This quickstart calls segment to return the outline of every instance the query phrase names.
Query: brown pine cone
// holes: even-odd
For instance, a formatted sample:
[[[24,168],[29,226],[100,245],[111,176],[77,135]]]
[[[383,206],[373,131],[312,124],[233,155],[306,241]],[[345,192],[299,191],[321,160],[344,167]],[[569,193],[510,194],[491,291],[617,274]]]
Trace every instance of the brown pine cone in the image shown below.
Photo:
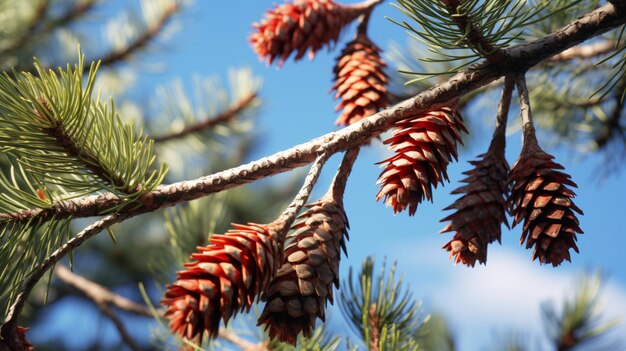
[[[338,4],[330,0],[297,0],[293,3],[287,3],[277,6],[267,12],[264,19],[253,25],[255,32],[250,36],[249,40],[260,58],[270,64],[278,57],[281,65],[294,51],[296,61],[302,58],[308,50],[311,58],[324,46],[332,42],[336,42],[343,27],[352,21],[362,13],[362,9]]]
[[[432,200],[432,188],[448,179],[446,169],[452,158],[457,159],[457,142],[462,143],[461,132],[467,132],[457,106],[453,106],[425,112],[418,116],[396,122],[393,136],[384,142],[395,152],[393,156],[378,163],[386,163],[385,169],[380,175],[377,182],[381,187],[377,194],[377,201],[384,198],[387,205],[393,207],[394,213],[400,212],[408,207],[410,216],[415,214],[418,204],[425,199]]]
[[[349,125],[373,114],[389,105],[389,99],[386,86],[389,80],[383,70],[387,66],[380,56],[380,49],[364,34],[359,34],[355,39],[347,44],[340,55],[334,68],[335,83],[332,89],[336,91],[335,98],[340,98],[341,102],[336,106],[336,111],[342,111],[336,122],[337,125]]]
[[[333,282],[337,288],[339,283],[338,274],[341,247],[345,251],[345,241],[347,237],[348,221],[343,209],[329,197],[324,197],[319,201],[307,206],[308,210],[299,216],[300,221],[292,227],[293,233],[289,236],[291,242],[284,251],[283,263],[270,287],[262,298],[266,303],[263,312],[258,321],[258,325],[265,324],[271,338],[277,338],[281,341],[295,344],[297,337],[301,332],[305,337],[310,337],[315,325],[316,317],[324,321],[327,301],[333,302]]]
[[[576,234],[582,234],[575,212],[584,214],[571,200],[576,194],[568,186],[577,187],[568,174],[558,171],[564,169],[561,165],[552,161],[553,157],[536,146],[522,153],[520,157],[510,172],[509,183],[511,187],[511,194],[508,201],[509,211],[514,218],[513,227],[524,221],[523,231],[520,242],[522,245],[526,240],[526,248],[535,247],[532,256],[533,261],[538,258],[541,264],[551,264],[556,267],[565,260],[571,261],[569,249],[579,252],[576,242]]]
[[[487,248],[489,243],[501,240],[501,223],[509,227],[506,217],[506,207],[505,200],[508,195],[508,186],[507,182],[509,166],[502,152],[492,150],[479,156],[482,160],[470,161],[474,168],[463,173],[469,176],[462,180],[466,185],[454,190],[451,194],[464,194],[450,206],[446,210],[452,209],[456,211],[441,221],[451,221],[440,233],[455,232],[454,238],[442,247],[450,252],[450,258],[454,257],[454,264],[461,262],[468,266],[474,266],[477,260],[482,264],[486,264]]]
[[[280,262],[282,246],[279,242],[273,225],[262,225],[250,223],[246,225],[233,224],[234,228],[222,235],[214,235],[210,240],[210,245],[199,248],[199,252],[192,254],[191,258],[197,261],[185,264],[186,269],[177,273],[177,281],[168,286],[165,296],[161,303],[167,307],[166,317],[170,317],[170,327],[172,331],[188,339],[194,339],[197,335],[201,340],[205,329],[211,338],[218,335],[220,319],[225,323],[238,312],[249,309],[254,301],[269,285],[274,276]]]

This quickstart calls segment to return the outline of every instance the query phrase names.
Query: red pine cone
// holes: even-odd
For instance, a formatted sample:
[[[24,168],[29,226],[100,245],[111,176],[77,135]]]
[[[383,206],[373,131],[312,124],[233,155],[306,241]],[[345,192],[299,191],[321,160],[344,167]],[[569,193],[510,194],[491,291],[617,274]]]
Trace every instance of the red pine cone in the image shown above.
[[[17,326],[16,330],[17,334],[17,338],[16,342],[18,343],[17,345],[9,346],[10,347],[16,347],[14,351],[31,351],[35,350],[35,349],[34,345],[30,343],[27,339],[25,334],[29,329],[30,328],[19,326]]]
[[[526,242],[526,248],[534,247],[532,259],[538,259],[543,264],[551,264],[556,267],[565,260],[571,261],[569,248],[579,252],[576,242],[576,233],[583,234],[575,213],[584,214],[571,200],[576,194],[568,186],[577,187],[576,183],[570,180],[570,176],[557,170],[565,169],[561,165],[552,161],[553,157],[537,147],[523,153],[511,170],[509,181],[511,188],[511,194],[508,201],[509,211],[514,218],[513,226],[525,221],[520,243]]]
[[[262,297],[266,304],[262,314],[258,321],[258,325],[265,324],[271,338],[277,338],[281,341],[295,344],[297,337],[301,332],[306,337],[310,337],[315,325],[316,317],[325,320],[325,308],[328,301],[333,302],[333,282],[337,288],[339,283],[338,274],[341,247],[345,251],[345,238],[347,239],[348,220],[343,209],[332,200],[325,198],[308,206],[308,210],[299,216],[300,221],[292,227],[291,242],[285,250],[283,256],[283,263],[267,292]]]
[[[258,295],[268,287],[278,268],[282,245],[278,241],[276,232],[272,225],[262,225],[250,223],[246,225],[233,224],[234,228],[222,235],[214,235],[210,240],[210,246],[198,247],[199,252],[192,254],[191,258],[197,261],[185,264],[186,270],[177,272],[177,281],[167,287],[165,297],[161,303],[168,307],[165,316],[170,318],[170,329],[188,339],[192,339],[198,336],[202,339],[203,331],[207,331],[211,337],[217,337],[221,318],[225,323],[239,311],[248,311]]]
[[[462,143],[461,131],[467,132],[458,108],[459,107],[444,107],[438,110],[427,111],[416,117],[403,120],[396,122],[394,133],[392,137],[384,142],[395,152],[393,156],[378,163],[387,163],[377,182],[381,187],[377,194],[377,201],[384,198],[387,205],[392,206],[395,214],[409,207],[409,215],[414,215],[418,205],[425,198],[432,201],[432,188],[448,179],[446,169],[452,158],[457,159],[457,142]]]
[[[281,65],[295,50],[296,54],[295,61],[301,59],[308,50],[312,59],[316,52],[328,43],[337,41],[343,27],[359,16],[363,12],[355,8],[341,5],[329,0],[297,0],[293,3],[286,3],[268,11],[265,16],[260,22],[253,24],[255,32],[250,36],[249,40],[260,58],[270,64],[278,57]]]
[[[483,160],[470,161],[474,168],[463,173],[469,176],[462,180],[466,185],[454,190],[451,194],[464,194],[445,210],[453,209],[457,211],[440,221],[452,221],[440,233],[455,232],[454,238],[442,247],[450,252],[450,258],[454,257],[455,264],[461,262],[468,266],[474,266],[477,260],[482,264],[486,264],[487,248],[488,244],[496,241],[501,242],[501,223],[509,227],[506,217],[506,208],[505,199],[509,192],[507,181],[509,166],[502,153],[491,151],[479,156]]]
[[[341,102],[336,106],[336,111],[343,110],[340,116],[335,123],[339,125],[349,125],[375,113],[389,105],[388,95],[386,87],[388,78],[383,71],[387,64],[380,58],[380,50],[365,34],[359,34],[356,39],[347,44],[338,58],[334,69],[335,81],[333,88],[336,92],[335,98],[340,98]]]

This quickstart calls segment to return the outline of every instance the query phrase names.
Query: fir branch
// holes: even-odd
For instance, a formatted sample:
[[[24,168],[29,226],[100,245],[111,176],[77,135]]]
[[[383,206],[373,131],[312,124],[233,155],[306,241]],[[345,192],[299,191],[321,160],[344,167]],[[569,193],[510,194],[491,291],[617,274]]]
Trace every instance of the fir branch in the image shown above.
[[[607,4],[583,16],[561,29],[547,36],[529,43],[505,49],[508,60],[497,65],[486,62],[475,65],[469,70],[460,72],[449,79],[394,106],[379,112],[347,127],[250,163],[195,179],[160,186],[138,197],[134,208],[120,209],[121,213],[125,213],[134,216],[199,198],[304,166],[314,161],[322,150],[333,154],[364,143],[388,129],[396,122],[429,109],[445,106],[448,101],[467,94],[504,76],[516,72],[523,72],[565,50],[626,23],[626,13],[618,11],[613,5]],[[50,209],[37,209],[14,213],[0,214],[0,222],[13,221],[25,222],[36,215],[45,218],[89,217],[105,213],[123,201],[114,194],[107,193],[53,203]]]
[[[103,66],[110,66],[126,59],[137,51],[140,50],[146,46],[160,34],[172,18],[181,8],[178,2],[174,0],[166,9],[156,23],[152,24],[146,29],[144,33],[140,35],[130,43],[124,47],[109,53],[99,59],[99,60]]]
[[[215,116],[211,117],[192,125],[186,127],[179,131],[161,136],[153,137],[154,142],[164,142],[184,137],[192,133],[198,132],[214,128],[219,125],[225,124],[238,116],[243,111],[253,104],[258,97],[257,92],[252,92],[244,96],[234,103],[224,111]]]

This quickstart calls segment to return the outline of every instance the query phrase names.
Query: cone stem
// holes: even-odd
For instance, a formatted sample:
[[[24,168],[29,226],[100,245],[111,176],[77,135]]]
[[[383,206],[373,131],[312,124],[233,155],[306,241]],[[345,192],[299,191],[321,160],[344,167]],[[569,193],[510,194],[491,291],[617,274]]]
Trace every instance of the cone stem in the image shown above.
[[[290,227],[294,221],[298,213],[307,201],[309,196],[319,177],[323,168],[323,166],[333,153],[322,147],[322,151],[317,158],[310,169],[305,179],[301,188],[288,207],[283,212],[276,222],[279,227],[277,229],[280,241],[284,241],[283,240]]]
[[[355,161],[358,156],[360,150],[359,146],[348,149],[345,153],[344,157],[334,178],[330,187],[328,194],[336,201],[338,205],[342,206],[344,193],[348,178],[352,170],[352,167]]]
[[[526,83],[525,76],[518,76],[516,79],[516,86],[517,86],[520,104],[520,109],[522,122],[523,140],[523,147],[522,152],[528,152],[535,151],[540,148],[536,136],[535,129],[533,123],[531,110],[528,90]]]
[[[493,134],[491,143],[489,147],[489,152],[499,152],[504,153],[506,142],[506,128],[512,95],[515,84],[515,79],[511,76],[506,76],[505,79],[501,99],[498,108],[498,112],[496,122],[496,127]]]

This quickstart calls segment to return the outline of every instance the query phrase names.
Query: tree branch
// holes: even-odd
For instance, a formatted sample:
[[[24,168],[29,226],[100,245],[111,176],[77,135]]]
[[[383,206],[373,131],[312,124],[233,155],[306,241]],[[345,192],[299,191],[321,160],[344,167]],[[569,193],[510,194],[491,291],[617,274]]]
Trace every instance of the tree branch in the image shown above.
[[[617,49],[618,50],[623,47],[626,43],[619,43],[616,41],[610,40],[606,40],[586,45],[582,45],[570,48],[550,58],[548,61],[552,62],[576,59],[585,59],[603,55]]]
[[[54,252],[30,273],[28,274],[26,280],[20,285],[19,292],[15,300],[11,306],[4,322],[0,328],[0,346],[6,345],[11,349],[17,349],[18,342],[16,333],[17,327],[17,321],[21,311],[30,293],[36,284],[50,268],[54,265],[69,252],[81,244],[88,239],[114,224],[122,221],[130,217],[128,214],[112,214],[98,221],[87,227]]]
[[[468,13],[459,13],[462,4],[460,0],[442,0],[450,17],[457,25],[460,31],[465,34],[465,37],[467,41],[474,49],[488,60],[494,62],[504,60],[506,57],[502,49],[494,47],[484,36],[482,31],[474,22]]]
[[[179,131],[153,138],[154,142],[163,142],[184,137],[192,133],[198,132],[216,127],[216,126],[227,123],[252,104],[256,100],[258,96],[256,92],[251,92],[222,112],[215,116],[211,117],[192,125],[186,127]]]
[[[448,101],[459,97],[509,74],[523,72],[565,50],[626,23],[626,10],[621,11],[611,4],[607,4],[581,17],[558,31],[532,42],[502,50],[508,59],[497,64],[484,61],[456,74],[449,79],[415,96],[342,129],[247,164],[195,179],[160,186],[139,198],[136,205],[121,211],[131,217],[199,198],[301,167],[314,161],[320,151],[326,151],[332,154],[360,145],[391,127],[395,122],[420,113],[427,109],[442,107]],[[27,221],[35,217],[46,219],[52,218],[87,217],[99,215],[120,204],[123,200],[112,194],[104,194],[87,196],[55,203],[52,208],[27,210],[19,213],[0,214],[0,223],[10,221]]]
[[[103,286],[78,275],[72,272],[64,265],[57,265],[54,271],[55,275],[64,282],[82,292],[96,303],[101,303],[110,304],[122,310],[147,317],[153,317],[153,316],[149,308],[141,304],[132,301],[122,296],[112,292]]]
[[[36,268],[22,285],[17,298],[10,310],[1,330],[4,343],[14,341],[17,319],[27,297],[37,281],[63,256],[86,240],[109,226],[134,216],[202,197],[273,175],[285,172],[312,162],[317,158],[320,152],[330,155],[360,145],[391,127],[394,122],[416,115],[425,110],[444,106],[447,101],[461,96],[508,74],[524,72],[541,62],[571,47],[626,23],[626,0],[612,1],[620,6],[607,4],[581,17],[558,31],[530,43],[505,49],[506,60],[498,63],[482,62],[419,94],[390,108],[386,109],[345,128],[256,161],[227,170],[193,180],[164,185],[140,197],[137,202],[115,214],[110,215],[88,227],[56,251]],[[15,220],[28,220],[36,216],[51,218],[55,215],[59,218],[92,216],[100,214],[121,203],[122,199],[112,194],[103,194],[70,200],[55,204],[51,209],[37,209],[15,214],[0,214],[0,223]]]
[[[143,34],[138,37],[131,43],[125,47],[116,51],[111,52],[100,59],[102,66],[112,65],[118,62],[126,59],[136,51],[144,47],[158,35],[165,27],[169,21],[179,10],[180,6],[177,2],[173,2],[164,12],[161,18],[147,29]]]

